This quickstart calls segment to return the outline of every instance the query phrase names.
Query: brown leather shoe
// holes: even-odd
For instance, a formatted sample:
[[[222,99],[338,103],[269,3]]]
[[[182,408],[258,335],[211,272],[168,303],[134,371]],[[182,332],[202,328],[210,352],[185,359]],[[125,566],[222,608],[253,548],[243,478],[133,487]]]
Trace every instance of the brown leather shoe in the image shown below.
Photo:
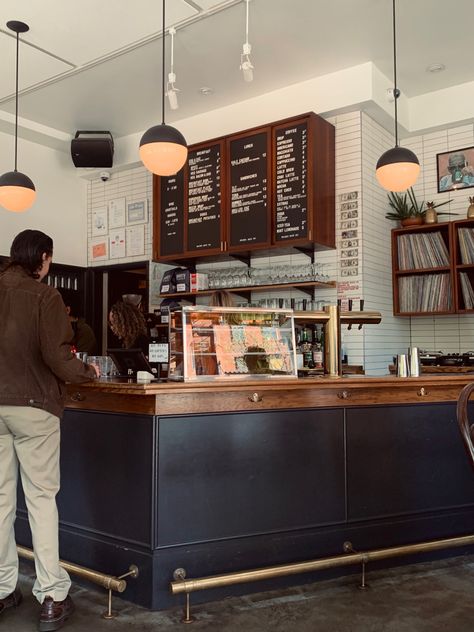
[[[54,601],[52,597],[47,596],[44,600],[42,606],[39,623],[39,632],[53,632],[60,629],[67,619],[71,616],[74,611],[74,603],[69,595],[62,601]]]
[[[13,593],[2,599],[0,599],[0,615],[8,608],[18,607],[22,603],[23,596],[18,586]]]

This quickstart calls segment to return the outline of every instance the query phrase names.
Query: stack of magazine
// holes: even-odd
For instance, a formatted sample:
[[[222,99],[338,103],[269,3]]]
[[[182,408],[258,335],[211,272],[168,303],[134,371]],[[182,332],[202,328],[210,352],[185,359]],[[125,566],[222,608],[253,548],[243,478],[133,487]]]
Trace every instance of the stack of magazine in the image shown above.
[[[464,309],[474,309],[474,291],[471,283],[467,273],[465,272],[460,272],[460,282],[464,303]]]
[[[399,304],[400,312],[439,312],[450,311],[452,307],[452,301],[451,280],[449,274],[427,274],[423,275],[403,276],[398,279],[399,283]]]
[[[461,257],[462,264],[474,264],[474,229],[470,228],[459,228],[458,231],[459,244]]]
[[[423,269],[449,266],[449,253],[440,231],[434,232],[403,234],[398,236],[398,261],[400,270],[408,270]]]

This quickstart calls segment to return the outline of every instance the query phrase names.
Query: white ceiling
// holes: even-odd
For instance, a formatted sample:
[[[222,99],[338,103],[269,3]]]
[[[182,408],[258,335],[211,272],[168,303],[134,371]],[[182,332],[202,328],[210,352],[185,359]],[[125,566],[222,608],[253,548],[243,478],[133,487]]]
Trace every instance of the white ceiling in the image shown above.
[[[0,111],[13,112],[15,41],[5,22],[14,19],[28,22],[31,31],[22,36],[20,50],[20,116],[71,135],[78,129],[109,129],[116,138],[143,130],[159,121],[161,101],[161,1],[152,0],[0,0]],[[180,109],[166,114],[168,123],[271,91],[287,85],[371,61],[388,77],[392,77],[391,0],[251,0],[250,5],[250,40],[255,71],[253,83],[244,83],[239,69],[240,55],[245,37],[245,3],[241,0],[167,0],[167,26],[176,25],[175,62]],[[472,64],[472,0],[398,0],[398,84],[405,96],[412,97],[474,80]],[[426,66],[442,62],[447,70],[436,74],[426,73]],[[213,88],[213,95],[205,97],[198,92],[204,86]]]

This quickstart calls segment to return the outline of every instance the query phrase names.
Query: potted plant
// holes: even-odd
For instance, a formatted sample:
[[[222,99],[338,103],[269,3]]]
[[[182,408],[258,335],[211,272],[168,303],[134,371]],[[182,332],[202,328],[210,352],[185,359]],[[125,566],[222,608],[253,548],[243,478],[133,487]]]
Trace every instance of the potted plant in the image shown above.
[[[438,215],[457,215],[456,213],[444,212],[438,212],[434,210],[446,204],[449,204],[450,200],[439,202],[430,201],[426,204],[427,208],[425,210],[425,201],[419,203],[412,188],[411,186],[404,194],[393,192],[388,193],[389,204],[392,210],[386,213],[385,217],[392,220],[399,221],[401,226],[420,225],[424,223],[436,223]]]
[[[415,225],[423,223],[423,204],[419,207],[414,196],[412,188],[407,192],[403,193],[393,192],[388,193],[389,206],[392,210],[386,213],[385,217],[390,220],[399,221],[402,226]],[[415,200],[415,205],[413,204],[413,200]]]

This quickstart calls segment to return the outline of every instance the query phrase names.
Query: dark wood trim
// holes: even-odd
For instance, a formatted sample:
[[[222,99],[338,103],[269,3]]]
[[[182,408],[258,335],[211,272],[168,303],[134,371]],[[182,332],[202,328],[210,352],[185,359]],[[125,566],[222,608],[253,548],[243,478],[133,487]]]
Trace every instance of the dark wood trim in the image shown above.
[[[161,383],[144,385],[111,381],[107,380],[68,386],[67,408],[163,415],[286,409],[300,409],[318,407],[350,407],[405,403],[418,404],[456,401],[462,388],[471,381],[471,375],[457,374],[453,375],[431,375],[418,378],[399,378],[391,376],[382,378],[360,377],[332,379],[321,377],[269,380],[247,380],[227,382]],[[258,393],[261,401],[253,402],[253,393]]]
[[[246,255],[254,255],[280,254],[297,246],[320,249],[335,248],[335,127],[313,112],[308,112],[303,114],[247,129],[233,134],[213,138],[190,146],[191,151],[198,148],[207,147],[220,143],[222,147],[221,190],[221,201],[222,215],[221,220],[223,251],[218,251],[214,249],[194,251],[187,250],[187,169],[185,169],[183,223],[183,251],[172,254],[162,255],[160,251],[160,178],[153,175],[153,260],[171,264],[176,263],[180,265],[195,264],[204,260],[228,258],[229,254],[242,252]],[[267,241],[230,247],[230,182],[229,145],[231,141],[263,132],[267,133],[267,225],[268,237]],[[308,196],[308,233],[306,238],[276,242],[274,213],[276,160],[275,129],[304,122],[308,123],[308,163],[307,174]]]

